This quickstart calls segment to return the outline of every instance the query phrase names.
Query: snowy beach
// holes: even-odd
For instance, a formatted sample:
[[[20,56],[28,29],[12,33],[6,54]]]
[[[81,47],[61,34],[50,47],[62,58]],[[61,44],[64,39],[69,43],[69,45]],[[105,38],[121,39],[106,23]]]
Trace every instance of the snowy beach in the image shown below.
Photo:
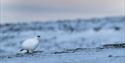
[[[43,22],[37,21],[29,23],[25,23],[5,24],[0,24],[0,63],[125,63],[125,17],[123,16],[119,16],[117,17],[113,17],[99,18],[85,19],[67,20],[63,20]],[[41,40],[40,44],[34,53],[32,54],[16,55],[17,51],[20,49],[20,45],[25,39],[30,38],[37,35],[40,35],[41,37],[40,42]]]

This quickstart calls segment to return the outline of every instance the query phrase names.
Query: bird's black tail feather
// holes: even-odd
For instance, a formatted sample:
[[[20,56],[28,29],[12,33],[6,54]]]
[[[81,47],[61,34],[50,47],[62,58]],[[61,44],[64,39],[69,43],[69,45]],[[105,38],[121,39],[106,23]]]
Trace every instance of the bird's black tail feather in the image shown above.
[[[21,51],[25,50],[23,49],[19,50]]]

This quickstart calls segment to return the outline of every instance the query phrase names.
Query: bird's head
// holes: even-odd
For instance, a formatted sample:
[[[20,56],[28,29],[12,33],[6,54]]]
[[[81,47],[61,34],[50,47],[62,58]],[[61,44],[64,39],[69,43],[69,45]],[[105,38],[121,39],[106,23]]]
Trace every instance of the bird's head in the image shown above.
[[[40,35],[37,35],[36,38],[40,39]]]

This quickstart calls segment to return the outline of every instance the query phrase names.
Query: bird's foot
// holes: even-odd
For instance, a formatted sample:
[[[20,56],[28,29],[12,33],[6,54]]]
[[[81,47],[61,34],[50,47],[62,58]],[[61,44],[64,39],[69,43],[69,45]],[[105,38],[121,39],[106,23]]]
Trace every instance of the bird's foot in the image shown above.
[[[27,50],[27,53],[32,54],[34,52],[31,50]]]

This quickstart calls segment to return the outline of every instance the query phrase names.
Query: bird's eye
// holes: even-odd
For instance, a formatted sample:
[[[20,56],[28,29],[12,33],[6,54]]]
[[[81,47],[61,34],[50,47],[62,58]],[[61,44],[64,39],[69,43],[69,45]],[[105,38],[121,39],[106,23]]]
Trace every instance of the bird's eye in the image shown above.
[[[41,36],[36,36],[39,37]]]

